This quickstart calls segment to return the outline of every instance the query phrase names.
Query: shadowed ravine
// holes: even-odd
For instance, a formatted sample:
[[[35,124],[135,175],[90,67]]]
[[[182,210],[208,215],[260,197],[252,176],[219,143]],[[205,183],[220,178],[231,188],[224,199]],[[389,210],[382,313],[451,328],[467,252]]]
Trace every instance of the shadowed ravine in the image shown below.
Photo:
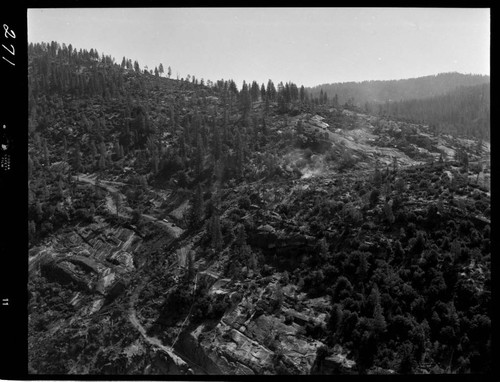
[[[172,348],[172,347],[164,345],[161,340],[154,336],[148,335],[145,329],[138,319],[135,304],[143,286],[147,283],[147,279],[135,289],[131,296],[128,316],[131,323],[139,332],[146,342],[156,349],[158,349],[166,355],[168,360],[174,364],[183,374],[200,374],[204,375],[208,373],[199,365],[195,363],[187,357]]]

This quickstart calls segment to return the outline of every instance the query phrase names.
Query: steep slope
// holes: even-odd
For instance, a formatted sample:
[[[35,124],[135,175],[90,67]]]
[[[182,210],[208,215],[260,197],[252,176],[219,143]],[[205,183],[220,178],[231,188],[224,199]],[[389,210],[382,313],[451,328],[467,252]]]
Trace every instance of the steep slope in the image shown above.
[[[489,144],[436,134],[426,125],[398,121],[293,99],[285,103],[283,93],[253,101],[225,81],[205,86],[132,71],[110,62],[59,50],[56,46],[30,48],[32,100],[30,141],[29,214],[30,249],[29,366],[32,374],[282,374],[484,372],[491,366]]]

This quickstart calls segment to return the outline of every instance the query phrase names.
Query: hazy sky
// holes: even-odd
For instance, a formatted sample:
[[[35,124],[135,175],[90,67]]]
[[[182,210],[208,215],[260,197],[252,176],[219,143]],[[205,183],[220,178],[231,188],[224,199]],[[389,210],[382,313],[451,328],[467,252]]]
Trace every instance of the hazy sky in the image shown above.
[[[312,86],[324,83],[408,78],[453,71],[464,73],[490,74],[490,9],[415,8],[89,8],[55,9],[28,9],[28,42],[56,41],[79,49],[97,49],[99,53],[110,55],[120,62],[124,56],[152,69],[162,63],[165,69],[171,65],[173,78],[190,74],[206,80],[233,79],[240,88],[243,80],[264,83],[271,79],[276,83],[291,81],[298,85]]]

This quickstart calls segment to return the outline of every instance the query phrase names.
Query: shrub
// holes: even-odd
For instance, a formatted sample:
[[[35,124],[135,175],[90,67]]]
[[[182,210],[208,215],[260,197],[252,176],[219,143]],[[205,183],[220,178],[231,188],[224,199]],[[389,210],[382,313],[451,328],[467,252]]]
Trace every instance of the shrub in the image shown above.
[[[290,325],[293,324],[293,317],[291,315],[287,314],[285,316],[284,322],[286,325]]]
[[[333,289],[332,300],[333,302],[337,302],[340,301],[345,298],[349,297],[352,292],[353,288],[351,283],[350,282],[346,277],[342,276],[340,277],[339,277]]]
[[[395,219],[391,205],[387,202],[384,205],[384,212],[386,220],[391,224],[394,223]]]
[[[352,154],[347,150],[346,149],[343,153],[339,163],[339,169],[340,171],[344,171],[352,168],[356,164],[356,160]]]
[[[375,206],[379,199],[380,193],[381,192],[377,189],[375,189],[371,191],[369,199],[371,208],[372,207]]]
[[[238,201],[238,205],[240,209],[244,210],[248,210],[250,207],[251,203],[250,199],[247,195],[243,195],[245,196],[240,197]]]

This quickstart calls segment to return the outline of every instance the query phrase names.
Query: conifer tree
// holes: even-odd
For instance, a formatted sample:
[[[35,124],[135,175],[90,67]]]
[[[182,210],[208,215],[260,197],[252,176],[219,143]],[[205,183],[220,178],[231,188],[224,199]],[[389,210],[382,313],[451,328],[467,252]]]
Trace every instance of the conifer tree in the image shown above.
[[[258,101],[260,91],[259,88],[258,83],[255,81],[253,81],[250,90],[250,94],[252,102],[254,102]]]
[[[384,213],[387,220],[390,224],[392,224],[394,223],[395,219],[394,213],[393,213],[391,204],[387,201],[386,201],[383,208]]]
[[[114,147],[114,149],[117,160],[121,159],[121,151],[122,153],[121,147],[118,140],[117,142],[116,140]]]
[[[384,317],[380,299],[380,295],[379,290],[377,285],[375,284],[371,291],[369,298],[373,306],[373,326],[377,334],[382,334],[386,329],[386,322]]]
[[[157,174],[159,170],[159,160],[158,155],[155,151],[152,156],[152,170],[154,174]]]
[[[91,140],[89,146],[90,146],[90,150],[91,160],[93,164],[97,154],[97,149],[94,141],[92,140]]]
[[[220,159],[221,155],[221,144],[222,144],[218,126],[217,125],[214,118],[213,125],[213,154],[214,162],[218,161]]]
[[[101,171],[105,169],[106,165],[106,160],[104,155],[102,154],[101,153],[98,164],[99,170],[101,170]]]
[[[340,326],[342,319],[342,310],[340,305],[336,303],[335,304],[334,303],[330,312],[330,317],[328,323],[328,327],[335,333]]]
[[[278,110],[281,113],[285,113],[287,110],[287,104],[284,97],[283,92],[279,92],[277,96]]]
[[[251,103],[252,101],[248,87],[245,81],[243,81],[242,90],[241,88],[240,95],[240,106],[242,110],[243,114],[243,120],[247,120],[246,119],[251,108]]]
[[[99,147],[100,155],[106,159],[107,157],[106,146],[104,142],[105,141],[101,141],[99,145]]]
[[[201,222],[203,217],[203,198],[201,186],[199,183],[196,188],[195,192],[193,196],[191,206],[192,204],[189,222],[190,228],[197,228]]]
[[[67,161],[67,155],[68,149],[66,136],[64,134],[63,136],[63,160],[66,161]]]
[[[262,83],[260,88],[260,92],[261,100],[264,100],[266,97],[266,89],[264,84]]]
[[[240,131],[238,130],[236,134],[236,164],[237,176],[242,178],[243,174],[244,152],[243,142]]]
[[[276,96],[276,89],[271,79],[269,79],[268,82],[266,92],[267,97],[270,101],[274,101]]]
[[[211,226],[211,238],[212,248],[216,251],[220,251],[222,248],[223,243],[221,229],[220,224],[220,220],[219,216],[216,212],[212,217]]]
[[[245,228],[243,224],[239,224],[237,227],[236,238],[236,246],[241,249],[242,247],[246,245],[247,242],[246,241],[247,237]]]
[[[198,132],[197,143],[195,161],[195,168],[196,176],[200,176],[201,173],[203,169],[203,162],[204,152],[202,140],[201,136]]]
[[[182,135],[179,139],[179,147],[178,152],[179,150],[179,155],[184,163],[186,162],[187,158],[187,154],[186,141],[184,135]]]
[[[364,283],[367,277],[369,268],[369,265],[366,254],[363,252],[359,252],[358,255],[359,263],[356,271],[356,275],[358,279],[363,287],[364,289]]]
[[[74,168],[76,173],[80,172],[81,168],[81,158],[80,147],[78,143],[74,151]]]

